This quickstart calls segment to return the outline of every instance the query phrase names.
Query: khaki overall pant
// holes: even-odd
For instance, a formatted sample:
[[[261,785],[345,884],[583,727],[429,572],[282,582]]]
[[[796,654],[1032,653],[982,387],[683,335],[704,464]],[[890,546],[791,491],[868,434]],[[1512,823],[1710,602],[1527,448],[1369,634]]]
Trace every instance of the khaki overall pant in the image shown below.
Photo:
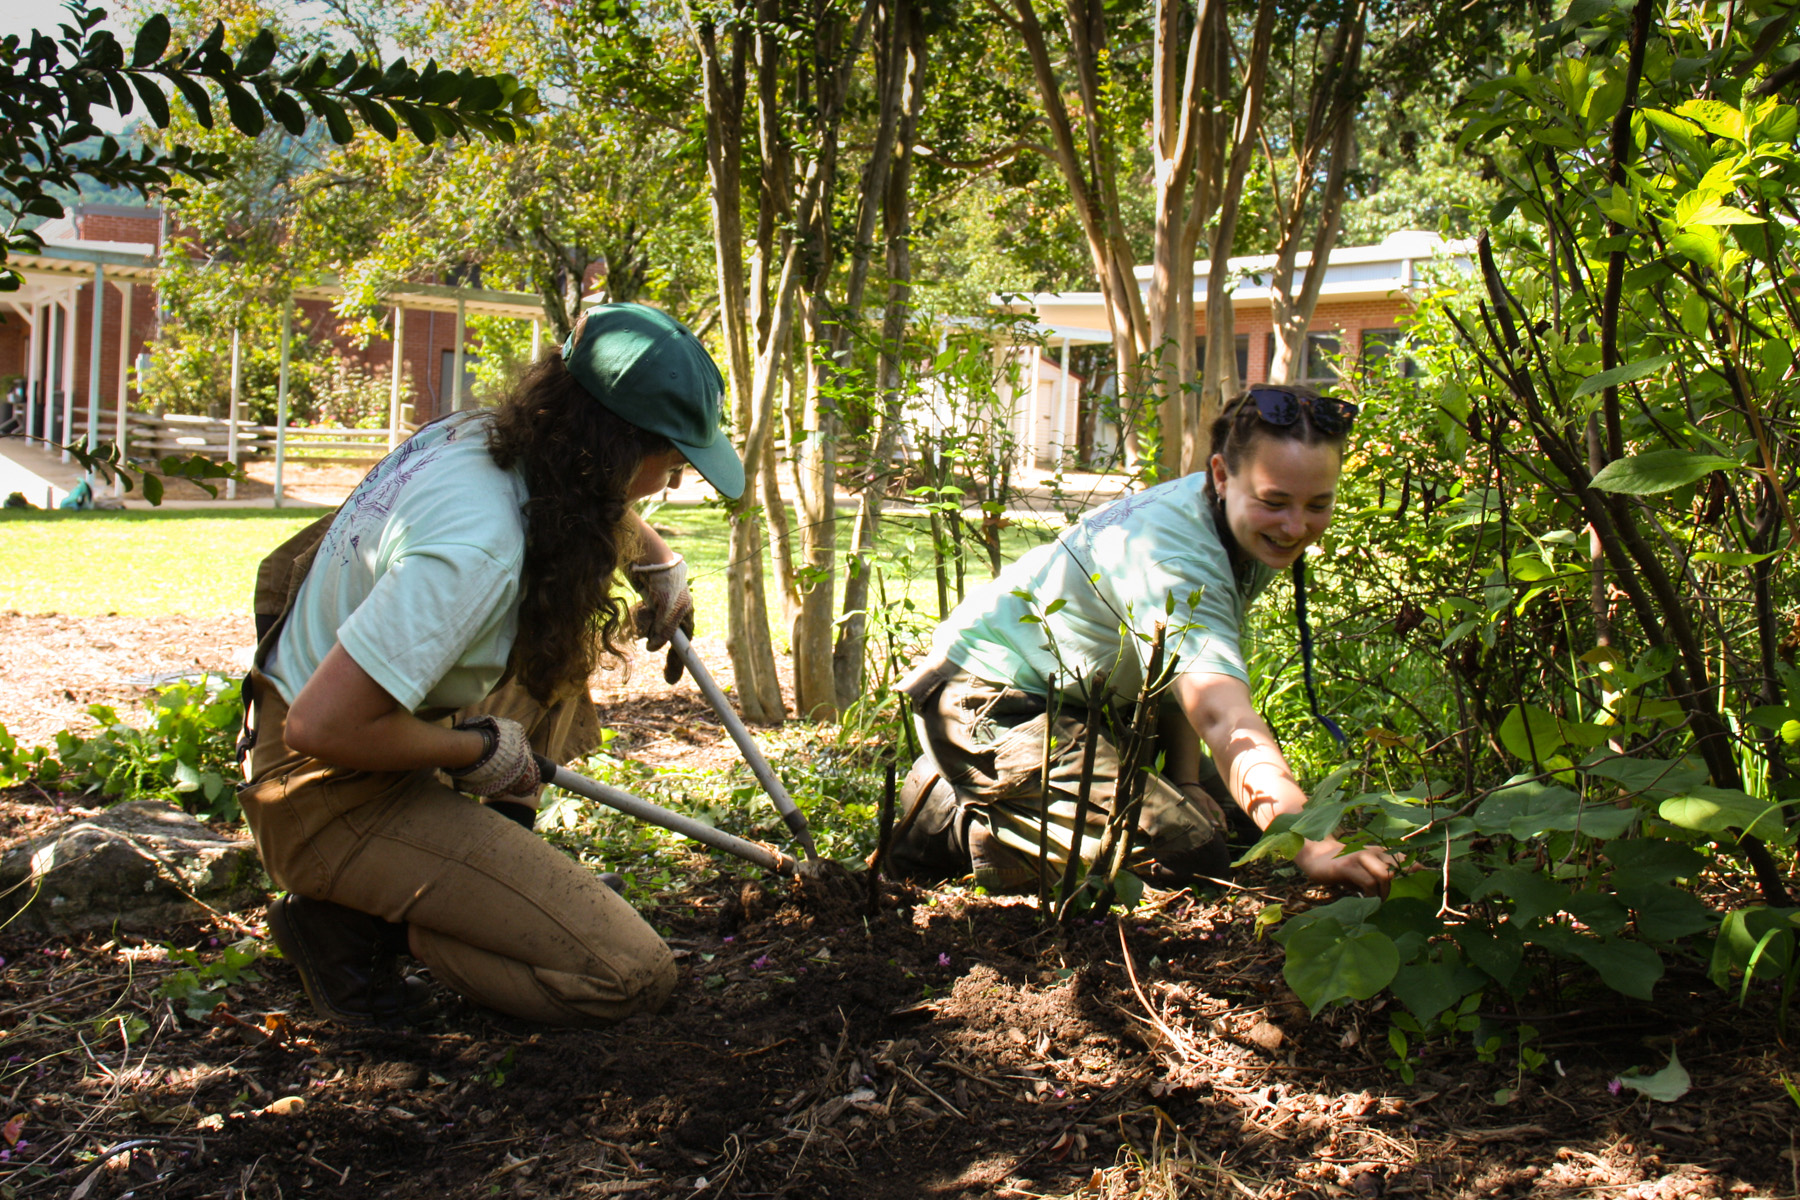
[[[436,771],[370,772],[338,768],[289,749],[281,736],[288,706],[260,670],[251,674],[253,744],[240,802],[268,873],[281,888],[409,925],[409,949],[441,981],[472,1000],[513,1016],[562,1025],[597,1026],[660,1007],[675,986],[676,971],[670,950],[638,913],[588,869],[520,825],[448,786]],[[599,727],[586,691],[546,708],[522,689],[504,682],[491,697],[455,718],[492,713],[520,721],[537,752],[563,764],[598,744]],[[259,665],[272,645],[329,517],[272,554],[258,574]]]
[[[896,869],[917,877],[949,878],[973,870],[975,882],[993,892],[1013,892],[1037,887],[1040,837],[1044,837],[1052,880],[1059,879],[1073,851],[1087,729],[1085,709],[1069,704],[1060,709],[1052,732],[1048,798],[1042,793],[1048,703],[1043,697],[980,679],[945,662],[922,668],[898,686],[911,697],[927,749],[909,775],[903,795],[909,819],[890,851]],[[1151,771],[1146,778],[1128,866],[1154,859],[1166,875],[1181,878],[1221,878],[1230,874],[1225,830],[1211,813],[1164,776]],[[1120,752],[1105,729],[1098,730],[1082,844],[1082,857],[1089,862],[1099,849],[1120,777]],[[1208,790],[1224,792],[1207,758],[1201,758]],[[972,826],[986,832],[984,840],[972,836]]]

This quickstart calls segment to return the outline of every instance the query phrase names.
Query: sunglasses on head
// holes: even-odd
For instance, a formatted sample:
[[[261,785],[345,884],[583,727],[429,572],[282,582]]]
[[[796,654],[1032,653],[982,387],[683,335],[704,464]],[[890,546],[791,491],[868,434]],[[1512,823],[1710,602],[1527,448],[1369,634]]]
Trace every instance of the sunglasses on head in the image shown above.
[[[1288,427],[1299,421],[1302,409],[1307,411],[1315,428],[1326,435],[1337,436],[1350,430],[1359,411],[1359,405],[1331,396],[1303,396],[1280,386],[1258,386],[1247,390],[1246,402],[1254,406],[1260,419],[1271,426]]]

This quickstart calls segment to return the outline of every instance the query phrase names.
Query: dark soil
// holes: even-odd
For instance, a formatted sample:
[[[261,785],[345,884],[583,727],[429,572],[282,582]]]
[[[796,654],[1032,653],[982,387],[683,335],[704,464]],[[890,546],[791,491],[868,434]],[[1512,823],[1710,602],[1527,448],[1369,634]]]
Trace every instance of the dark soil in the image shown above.
[[[1432,1047],[1408,1086],[1386,1067],[1388,1015],[1378,1001],[1310,1018],[1281,981],[1279,952],[1253,933],[1265,897],[1303,904],[1279,884],[1212,897],[1159,893],[1130,916],[1045,932],[1030,902],[888,887],[870,917],[861,890],[721,877],[650,914],[680,955],[682,981],[667,1011],[600,1032],[536,1029],[463,1003],[439,987],[440,1012],[418,1029],[346,1029],[314,1018],[287,963],[267,958],[201,1020],[158,991],[174,970],[167,947],[197,949],[205,962],[260,922],[260,912],[155,939],[32,940],[0,933],[1,1120],[0,1195],[73,1197],[822,1196],[1606,1196],[1794,1196],[1796,1108],[1779,1081],[1800,1066],[1776,1038],[1769,997],[1740,1010],[1691,967],[1664,979],[1656,1008],[1590,998],[1532,1018],[1550,1061],[1536,1073],[1479,1061],[1460,1044]],[[1626,1066],[1660,1066],[1676,1044],[1696,1087],[1672,1106],[1610,1093],[1607,1082]],[[0,809],[8,842],[54,821],[53,796],[14,790]]]

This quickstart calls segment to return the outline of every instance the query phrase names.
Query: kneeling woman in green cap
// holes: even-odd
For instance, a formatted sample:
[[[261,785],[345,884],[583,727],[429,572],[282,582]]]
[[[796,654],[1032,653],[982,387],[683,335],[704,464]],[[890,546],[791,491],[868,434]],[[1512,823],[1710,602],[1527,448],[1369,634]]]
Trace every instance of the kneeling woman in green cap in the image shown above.
[[[600,733],[586,683],[598,660],[635,634],[615,577],[625,575],[644,596],[636,620],[654,650],[693,614],[682,561],[630,508],[692,466],[728,497],[742,493],[744,470],[721,428],[722,378],[697,339],[673,318],[639,305],[604,305],[586,314],[562,350],[532,366],[497,410],[453,414],[422,429],[374,468],[339,510],[265,559],[258,581],[259,652],[247,689],[254,740],[242,804],[270,877],[288,893],[270,903],[270,931],[323,1017],[382,1022],[403,1018],[423,984],[398,969],[405,950],[460,994],[514,1016],[567,1025],[605,1024],[661,1005],[676,981],[672,955],[650,926],[598,876],[530,832],[541,786],[532,751],[564,763],[595,746]]]

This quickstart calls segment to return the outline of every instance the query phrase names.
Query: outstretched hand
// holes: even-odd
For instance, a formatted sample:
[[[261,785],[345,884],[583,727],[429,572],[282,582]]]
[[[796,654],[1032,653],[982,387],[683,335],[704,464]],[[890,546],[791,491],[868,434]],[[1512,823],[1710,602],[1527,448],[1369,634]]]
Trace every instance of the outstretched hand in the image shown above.
[[[1327,840],[1306,842],[1294,857],[1295,864],[1315,883],[1385,898],[1394,875],[1399,866],[1398,861],[1385,850],[1367,848],[1346,854],[1344,844],[1335,837]]]

